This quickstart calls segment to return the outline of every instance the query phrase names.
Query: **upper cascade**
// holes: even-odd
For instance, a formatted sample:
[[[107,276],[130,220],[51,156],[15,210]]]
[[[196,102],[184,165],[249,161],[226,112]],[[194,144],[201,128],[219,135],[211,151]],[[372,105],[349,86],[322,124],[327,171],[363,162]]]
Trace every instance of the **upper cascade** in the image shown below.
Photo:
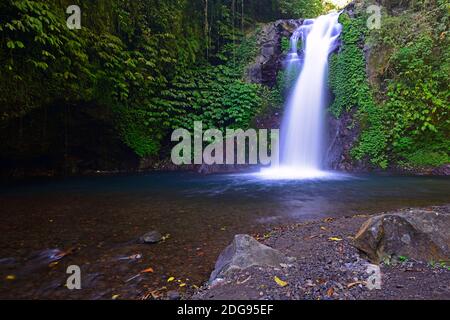
[[[306,178],[321,177],[328,174],[323,171],[324,159],[324,132],[325,112],[327,105],[327,75],[329,54],[336,49],[342,28],[338,21],[340,13],[335,12],[313,19],[305,20],[304,24],[296,30],[291,38],[291,49],[287,59],[287,74],[300,70],[297,80],[287,101],[285,113],[281,129],[281,137],[280,164],[262,172],[265,175],[277,178]]]

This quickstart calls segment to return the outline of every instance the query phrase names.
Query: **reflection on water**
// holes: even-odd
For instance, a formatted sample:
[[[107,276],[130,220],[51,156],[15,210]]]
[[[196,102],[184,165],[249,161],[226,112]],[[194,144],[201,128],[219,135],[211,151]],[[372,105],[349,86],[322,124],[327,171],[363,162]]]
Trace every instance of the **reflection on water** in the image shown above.
[[[63,181],[37,182],[0,188],[1,217],[0,232],[0,276],[5,277],[10,273],[19,274],[19,279],[0,290],[0,297],[69,297],[64,289],[42,289],[57,279],[60,283],[64,273],[64,263],[84,264],[90,274],[101,274],[105,278],[94,285],[91,291],[84,291],[75,297],[110,298],[110,294],[120,292],[124,297],[136,298],[145,287],[161,286],[170,275],[186,278],[197,285],[207,278],[219,253],[230,241],[234,234],[260,232],[274,225],[301,220],[352,215],[362,213],[367,214],[404,207],[435,205],[449,202],[450,179],[446,178],[362,176],[344,176],[339,179],[299,181],[291,180],[266,180],[254,175],[224,175],[202,176],[185,173],[160,173],[144,175],[68,179]],[[29,257],[43,250],[57,248],[66,249],[76,245],[80,250],[55,270],[44,269],[40,274],[26,274],[22,267],[29,262]],[[153,246],[136,245],[133,240],[154,228],[171,237],[166,242]],[[144,258],[141,264],[124,264],[113,257],[130,255],[141,252]],[[125,283],[124,281],[148,266],[154,267],[155,272],[136,282]],[[7,265],[1,261],[17,261]],[[27,280],[21,282],[20,276]]]

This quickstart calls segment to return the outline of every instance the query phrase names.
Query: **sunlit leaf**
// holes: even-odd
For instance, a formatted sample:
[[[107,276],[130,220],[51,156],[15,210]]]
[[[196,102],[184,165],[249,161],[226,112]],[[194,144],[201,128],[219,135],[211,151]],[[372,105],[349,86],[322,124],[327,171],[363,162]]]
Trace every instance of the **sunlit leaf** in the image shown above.
[[[274,280],[278,285],[282,287],[286,287],[288,284],[288,283],[280,279],[280,278],[276,276],[275,275]]]

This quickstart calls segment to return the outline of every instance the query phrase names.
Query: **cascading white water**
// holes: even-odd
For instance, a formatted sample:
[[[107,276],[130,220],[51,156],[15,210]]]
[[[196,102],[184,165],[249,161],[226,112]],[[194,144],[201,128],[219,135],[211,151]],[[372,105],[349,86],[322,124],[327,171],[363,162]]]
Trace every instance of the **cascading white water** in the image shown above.
[[[286,110],[281,130],[281,158],[280,164],[262,172],[262,174],[274,178],[306,178],[321,177],[327,174],[323,171],[324,153],[323,143],[326,100],[328,59],[331,52],[335,50],[338,38],[342,29],[338,21],[339,13],[331,13],[313,20],[306,20],[302,26],[294,33],[291,39],[291,51],[287,59],[287,75],[301,68],[298,78],[287,102]],[[302,39],[302,60],[298,53],[298,44]]]

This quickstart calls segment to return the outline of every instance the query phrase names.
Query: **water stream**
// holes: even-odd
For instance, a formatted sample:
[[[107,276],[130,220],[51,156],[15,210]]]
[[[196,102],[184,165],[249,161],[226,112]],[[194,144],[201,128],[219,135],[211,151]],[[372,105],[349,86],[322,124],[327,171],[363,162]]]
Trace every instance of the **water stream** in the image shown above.
[[[105,177],[90,177],[22,183],[18,185],[0,187],[1,218],[0,231],[0,279],[12,274],[18,279],[0,284],[0,298],[29,298],[108,299],[117,294],[122,298],[138,298],[147,287],[153,289],[166,287],[170,290],[180,290],[178,282],[167,283],[167,278],[172,276],[182,280],[189,288],[194,284],[198,286],[208,279],[219,254],[232,240],[235,234],[263,234],[275,226],[331,217],[335,218],[357,214],[369,214],[401,208],[444,204],[449,202],[450,179],[434,177],[406,177],[355,175],[343,179],[285,180],[268,180],[249,174],[203,176],[195,174],[177,172]],[[63,286],[67,278],[66,269],[69,265],[80,265],[83,273],[83,290],[72,292]],[[140,245],[134,240],[153,229],[170,235],[168,240],[157,245]],[[56,249],[66,250],[74,246],[79,249],[52,268],[46,254],[53,255]],[[126,281],[150,266],[155,271],[132,281]],[[137,254],[143,255],[139,261],[123,261],[118,258]]]
[[[314,178],[327,176],[330,174],[323,171],[324,157],[324,129],[327,89],[327,81],[328,59],[330,54],[336,47],[342,28],[338,21],[339,13],[332,13],[313,20],[306,20],[302,26],[291,36],[291,51],[287,58],[287,77],[297,70],[301,69],[286,105],[286,110],[281,130],[281,158],[280,164],[262,172],[263,174],[273,178]]]

